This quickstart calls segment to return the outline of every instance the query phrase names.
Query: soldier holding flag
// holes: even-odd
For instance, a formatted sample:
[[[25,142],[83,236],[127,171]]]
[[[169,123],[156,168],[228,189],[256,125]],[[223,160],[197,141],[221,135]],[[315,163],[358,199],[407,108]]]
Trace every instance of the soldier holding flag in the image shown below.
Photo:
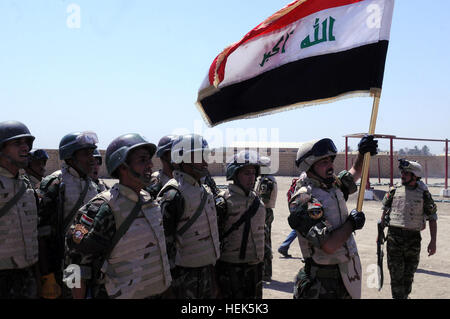
[[[290,215],[288,219],[290,226],[297,231],[301,250],[306,264],[298,273],[294,289],[294,298],[303,299],[357,299],[361,297],[361,281],[362,271],[356,243],[352,233],[363,228],[365,221],[364,213],[355,209],[348,213],[346,202],[350,194],[354,193],[357,189],[355,182],[361,175],[364,154],[368,152],[372,155],[377,154],[377,141],[371,136],[365,135],[358,144],[359,154],[354,166],[349,170],[340,172],[338,176],[334,175],[334,160],[336,156],[337,150],[332,140],[327,138],[309,142],[302,143],[298,150],[296,164],[302,172],[296,186],[295,192],[289,203]]]

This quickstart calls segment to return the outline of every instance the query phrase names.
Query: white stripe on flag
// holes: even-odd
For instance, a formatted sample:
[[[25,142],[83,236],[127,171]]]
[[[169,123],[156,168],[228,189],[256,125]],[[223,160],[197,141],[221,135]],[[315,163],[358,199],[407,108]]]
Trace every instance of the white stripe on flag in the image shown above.
[[[367,0],[358,3],[329,9],[314,13],[275,32],[253,39],[236,49],[228,58],[225,70],[225,77],[219,88],[249,79],[288,63],[314,56],[339,52],[384,40],[389,40],[394,0]],[[301,43],[309,36],[310,45],[301,49]],[[314,44],[316,40],[324,39],[322,35],[326,35],[326,41]],[[201,86],[207,86],[210,82],[204,81]],[[327,28],[323,31],[325,24]]]

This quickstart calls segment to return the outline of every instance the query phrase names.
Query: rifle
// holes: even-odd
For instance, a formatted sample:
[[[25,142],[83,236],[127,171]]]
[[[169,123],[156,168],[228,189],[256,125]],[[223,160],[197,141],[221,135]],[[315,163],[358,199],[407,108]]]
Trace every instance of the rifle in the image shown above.
[[[383,245],[386,240],[386,238],[384,232],[384,227],[385,227],[381,220],[377,223],[378,232],[377,241],[377,261],[379,276],[379,286],[378,290],[381,291],[383,284],[384,279],[383,272],[383,258],[384,254],[383,249]]]
[[[207,186],[210,187],[214,196],[214,198],[217,198],[218,194],[219,194],[220,190],[217,186],[214,180],[210,174],[209,171],[208,173],[205,177],[204,181]]]

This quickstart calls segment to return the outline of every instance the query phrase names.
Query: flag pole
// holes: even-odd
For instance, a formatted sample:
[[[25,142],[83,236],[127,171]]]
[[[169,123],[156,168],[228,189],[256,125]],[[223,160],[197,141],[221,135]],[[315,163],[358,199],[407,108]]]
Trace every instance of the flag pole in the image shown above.
[[[367,183],[367,178],[369,173],[370,157],[370,152],[364,154],[364,158],[361,179],[360,186],[357,203],[357,211],[362,211],[365,190]],[[379,103],[380,103],[381,89],[371,89],[371,93],[374,97],[373,105],[368,135],[373,135],[375,132],[376,122],[378,113]]]

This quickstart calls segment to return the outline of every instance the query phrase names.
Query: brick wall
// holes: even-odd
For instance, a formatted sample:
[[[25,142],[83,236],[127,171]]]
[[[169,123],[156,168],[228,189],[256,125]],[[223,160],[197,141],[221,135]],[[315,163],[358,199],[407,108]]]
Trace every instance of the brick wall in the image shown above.
[[[439,177],[441,178],[445,176],[445,156],[408,156],[407,159],[416,160],[421,164],[424,170],[424,176],[425,178],[425,167],[428,172],[428,177]],[[297,167],[294,165],[297,149],[279,149],[279,168],[276,174],[282,176],[295,176],[299,174]],[[378,178],[378,164],[380,167],[380,178],[390,178],[390,160],[389,155],[378,155],[371,158],[370,167],[370,178]],[[213,176],[224,176],[225,172],[227,155],[234,153],[228,148],[228,153],[223,151],[223,163],[213,163],[209,165],[209,170]],[[58,150],[47,150],[50,158],[47,163],[47,175],[55,171],[60,169],[61,165],[58,155]],[[345,153],[338,153],[335,162],[336,173],[345,168]],[[394,178],[398,178],[400,175],[398,168],[399,155],[394,155]],[[153,162],[154,166],[153,171],[158,170],[161,166],[159,158],[154,157]],[[348,159],[348,167],[352,167],[352,162],[356,160],[357,154],[349,154]],[[100,172],[100,177],[108,177],[104,160]],[[104,159],[105,151],[99,150]]]

